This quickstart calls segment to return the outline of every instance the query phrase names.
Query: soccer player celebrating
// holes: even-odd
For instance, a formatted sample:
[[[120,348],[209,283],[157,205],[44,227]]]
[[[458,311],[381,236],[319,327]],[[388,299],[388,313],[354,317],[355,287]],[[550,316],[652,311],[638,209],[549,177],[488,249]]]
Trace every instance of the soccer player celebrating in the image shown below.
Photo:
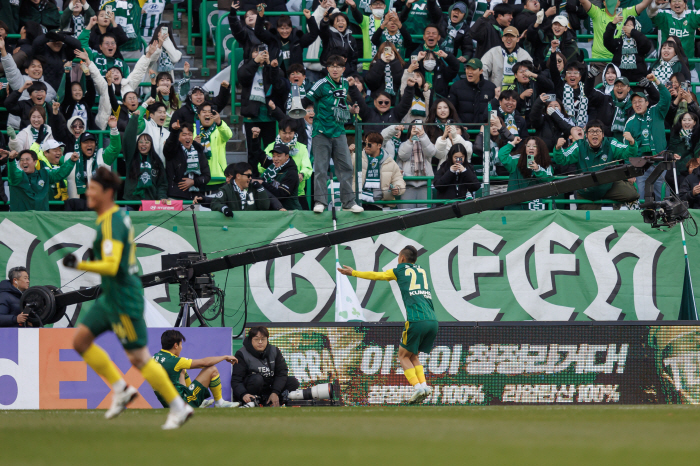
[[[88,207],[97,213],[97,234],[93,244],[94,260],[81,261],[72,253],[63,258],[63,266],[96,273],[102,276],[102,292],[78,327],[73,342],[74,348],[91,368],[111,384],[114,392],[111,407],[104,415],[109,420],[119,415],[138,394],[137,388],[127,385],[121,374],[104,350],[93,342],[100,334],[111,330],[117,335],[131,362],[170,406],[170,413],[162,428],[167,430],[178,428],[193,415],[193,409],[183,401],[163,367],[150,357],[147,346],[147,330],[144,318],[144,298],[142,284],[136,275],[137,267],[133,228],[129,217],[115,205],[114,198],[121,181],[118,175],[105,167],[99,167],[89,182],[86,193]]]
[[[438,329],[438,323],[435,316],[426,272],[423,268],[415,264],[418,254],[416,248],[412,246],[407,246],[400,251],[396,268],[382,272],[364,272],[356,271],[345,265],[337,270],[344,275],[373,280],[396,280],[401,292],[406,310],[407,320],[400,344],[398,359],[410,384],[414,387],[414,391],[409,401],[410,404],[420,403],[432,394],[432,389],[426,383],[423,367],[420,363],[418,356],[419,350],[427,353],[432,350],[434,342]]]
[[[222,393],[220,375],[215,365],[223,361],[233,364],[239,362],[235,356],[216,356],[193,360],[180,356],[185,338],[178,330],[166,330],[161,337],[161,345],[162,349],[152,357],[164,367],[171,381],[184,401],[193,407],[205,408],[213,404],[217,407],[224,408],[233,408],[238,407],[240,403],[223,400]],[[195,380],[191,381],[185,369],[195,369],[202,368]],[[164,407],[168,407],[168,404],[157,391],[157,397]],[[213,396],[213,400],[209,398],[209,389]]]

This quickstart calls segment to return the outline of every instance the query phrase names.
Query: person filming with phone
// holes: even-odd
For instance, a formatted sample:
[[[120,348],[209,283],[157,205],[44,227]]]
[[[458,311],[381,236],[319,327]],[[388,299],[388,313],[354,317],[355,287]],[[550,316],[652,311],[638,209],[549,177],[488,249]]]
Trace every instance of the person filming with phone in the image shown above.
[[[434,185],[437,191],[436,199],[470,199],[474,197],[474,194],[481,186],[473,166],[468,161],[468,152],[466,147],[461,144],[453,144],[447,155],[447,159],[438,169],[434,179]]]

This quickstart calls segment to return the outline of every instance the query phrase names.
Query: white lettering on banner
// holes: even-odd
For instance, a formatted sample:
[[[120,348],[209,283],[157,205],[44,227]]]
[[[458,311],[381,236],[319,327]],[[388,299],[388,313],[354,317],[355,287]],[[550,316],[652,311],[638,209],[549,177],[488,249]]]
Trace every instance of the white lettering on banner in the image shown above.
[[[325,254],[326,247],[304,252],[301,259],[295,262],[293,256],[286,256],[270,261],[254,263],[250,268],[250,286],[254,298],[262,313],[272,322],[310,322],[320,314],[327,312],[333,303],[335,292],[335,281],[319,262]],[[296,280],[303,279],[311,284],[315,292],[315,305],[311,311],[302,313],[294,311],[283,304],[285,300],[297,294],[297,287]],[[289,239],[298,239],[308,236],[293,227],[278,235],[272,243],[283,242]],[[269,272],[274,264],[274,272]]]
[[[610,248],[609,244],[618,236],[613,226],[609,226],[589,235],[584,241],[584,247],[596,280],[598,291],[597,296],[583,313],[595,320],[617,320],[623,310],[612,305],[620,289],[622,278],[616,264],[628,256],[637,258],[631,282],[634,290],[634,309],[639,320],[656,320],[660,313],[655,302],[656,266],[660,255],[665,248],[662,243],[645,234],[633,226]]]
[[[39,409],[39,391],[40,387],[39,378],[39,329],[14,329],[17,334],[17,362],[6,358],[0,358],[0,378],[9,377],[14,380],[17,390],[16,398],[9,404],[0,404],[1,409]],[[7,381],[3,385],[7,388]]]
[[[484,403],[485,395],[483,392],[483,385],[436,385],[431,387],[433,388],[433,395],[424,401],[424,404],[479,404]],[[405,385],[373,385],[369,387],[368,398],[368,404],[398,404],[408,402],[413,392],[413,387]]]
[[[602,345],[564,345],[552,344],[548,345],[479,344],[470,346],[465,363],[466,373],[472,375],[503,374],[509,375],[526,374],[551,374],[568,370],[573,364],[576,374],[591,373],[620,374],[624,373],[629,344],[621,344],[618,352],[616,344]]]
[[[451,303],[445,307],[448,312],[459,321],[493,321],[501,308],[486,308],[477,306],[469,301],[481,295],[478,279],[482,277],[503,277],[503,262],[497,255],[505,243],[502,237],[487,230],[477,224],[471,228],[441,248],[430,256],[430,273],[433,280],[433,288],[438,299],[443,303]],[[456,254],[457,260],[459,277],[454,277],[452,273],[452,261]],[[477,256],[477,248],[484,249],[494,254],[489,256]],[[459,282],[459,291],[456,289]]]
[[[557,293],[555,279],[556,274],[578,275],[578,260],[574,254],[556,254],[552,252],[555,245],[559,245],[573,253],[578,245],[578,236],[553,222],[532,238],[511,252],[506,257],[507,273],[512,292],[515,298],[525,311],[536,320],[553,321],[565,321],[569,320],[575,308],[548,303],[545,299]],[[530,256],[534,256],[537,287],[535,289],[529,273],[530,266],[529,262]]]
[[[619,385],[603,385],[599,384],[577,385],[555,385],[543,384],[539,385],[507,384],[504,388],[501,400],[505,403],[575,403],[615,403],[619,402],[620,393],[618,391]]]
[[[328,380],[329,377],[333,377],[335,371],[330,353],[327,349],[323,349],[320,354],[317,350],[299,351],[293,352],[286,357],[292,375],[298,379],[300,383]],[[382,349],[379,349],[380,354]]]
[[[36,236],[19,227],[8,219],[4,219],[0,224],[0,244],[4,245],[12,251],[6,265],[6,270],[3,278],[7,277],[10,269],[20,266],[24,267],[28,267],[31,261],[31,254],[39,242]]]

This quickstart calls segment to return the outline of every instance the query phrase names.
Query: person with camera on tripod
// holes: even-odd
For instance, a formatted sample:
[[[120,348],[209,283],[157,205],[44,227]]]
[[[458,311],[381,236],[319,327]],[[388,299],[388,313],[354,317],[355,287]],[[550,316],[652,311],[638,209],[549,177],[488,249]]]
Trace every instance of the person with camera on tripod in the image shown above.
[[[260,405],[277,407],[285,403],[289,392],[296,390],[300,386],[297,378],[288,375],[288,366],[280,349],[268,343],[269,331],[265,326],[257,326],[250,329],[241,349],[236,352],[235,356],[239,362],[232,367],[231,386],[234,400],[242,403],[241,407],[253,407]]]

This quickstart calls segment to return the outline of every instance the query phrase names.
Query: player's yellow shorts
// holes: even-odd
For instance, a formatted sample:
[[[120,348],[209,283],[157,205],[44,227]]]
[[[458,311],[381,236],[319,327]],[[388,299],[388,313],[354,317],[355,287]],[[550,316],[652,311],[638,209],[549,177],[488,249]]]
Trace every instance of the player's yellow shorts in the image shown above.
[[[405,329],[402,334],[400,345],[410,352],[417,355],[420,352],[428,353],[432,350],[439,326],[437,321],[430,320],[425,321],[405,322]]]
[[[86,325],[94,335],[96,337],[105,332],[112,330],[116,335],[120,341],[124,349],[129,350],[142,348],[147,346],[148,341],[147,328],[143,315],[143,308],[141,309],[140,317],[133,317],[139,314],[138,310],[131,310],[131,312],[125,309],[119,308],[107,302],[105,295],[102,295],[96,300],[87,314],[81,319],[80,323]]]

